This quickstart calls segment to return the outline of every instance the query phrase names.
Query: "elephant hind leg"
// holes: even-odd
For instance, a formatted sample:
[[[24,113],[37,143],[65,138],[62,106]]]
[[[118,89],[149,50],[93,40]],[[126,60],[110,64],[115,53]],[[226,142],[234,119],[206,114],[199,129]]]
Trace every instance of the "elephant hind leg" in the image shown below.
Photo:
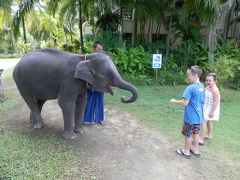
[[[28,103],[28,105],[30,109],[31,113],[30,114],[30,122],[34,125],[32,126],[36,129],[39,129],[43,127],[44,125],[42,121],[41,112],[43,105],[45,102],[45,100],[37,100],[37,102],[35,103]]]

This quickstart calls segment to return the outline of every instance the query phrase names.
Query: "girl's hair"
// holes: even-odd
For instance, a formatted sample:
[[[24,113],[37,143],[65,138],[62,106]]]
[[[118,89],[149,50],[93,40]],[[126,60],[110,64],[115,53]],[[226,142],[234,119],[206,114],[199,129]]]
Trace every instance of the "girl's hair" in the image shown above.
[[[215,82],[217,81],[217,77],[216,73],[210,72],[212,73],[208,73],[207,77],[212,77]]]

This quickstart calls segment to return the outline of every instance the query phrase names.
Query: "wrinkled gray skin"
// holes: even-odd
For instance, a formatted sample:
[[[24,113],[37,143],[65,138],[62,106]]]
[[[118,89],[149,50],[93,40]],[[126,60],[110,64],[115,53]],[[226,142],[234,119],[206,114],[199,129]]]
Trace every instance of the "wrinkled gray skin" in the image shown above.
[[[82,132],[82,123],[87,100],[87,82],[96,90],[113,94],[111,87],[117,87],[131,92],[132,96],[128,99],[120,99],[125,103],[134,102],[138,97],[138,93],[136,88],[121,78],[117,70],[110,57],[104,53],[98,52],[87,55],[87,59],[85,62],[85,55],[74,54],[72,53],[61,52],[55,49],[42,49],[29,53],[23,57],[15,67],[13,74],[14,79],[21,95],[27,104],[31,112],[30,116],[30,120],[33,124],[34,128],[39,129],[43,127],[41,112],[43,104],[48,100],[54,99],[58,99],[58,103],[62,110],[64,122],[64,130],[62,137],[66,139],[73,139],[76,137],[76,133]]]

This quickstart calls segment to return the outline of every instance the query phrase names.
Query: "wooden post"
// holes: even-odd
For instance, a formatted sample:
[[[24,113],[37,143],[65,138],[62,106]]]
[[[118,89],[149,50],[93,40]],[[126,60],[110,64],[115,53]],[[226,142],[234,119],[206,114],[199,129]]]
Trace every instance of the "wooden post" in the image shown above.
[[[158,74],[158,68],[155,68],[155,82],[157,86]],[[158,55],[159,51],[158,48],[156,52]]]

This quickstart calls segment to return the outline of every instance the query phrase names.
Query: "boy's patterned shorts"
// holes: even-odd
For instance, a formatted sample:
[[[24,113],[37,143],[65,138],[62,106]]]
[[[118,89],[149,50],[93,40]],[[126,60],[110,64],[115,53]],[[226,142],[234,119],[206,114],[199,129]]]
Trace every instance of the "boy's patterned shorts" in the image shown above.
[[[200,130],[200,124],[190,124],[186,122],[185,121],[182,127],[182,131],[181,131],[184,136],[187,137],[191,137],[192,134],[198,134]]]

